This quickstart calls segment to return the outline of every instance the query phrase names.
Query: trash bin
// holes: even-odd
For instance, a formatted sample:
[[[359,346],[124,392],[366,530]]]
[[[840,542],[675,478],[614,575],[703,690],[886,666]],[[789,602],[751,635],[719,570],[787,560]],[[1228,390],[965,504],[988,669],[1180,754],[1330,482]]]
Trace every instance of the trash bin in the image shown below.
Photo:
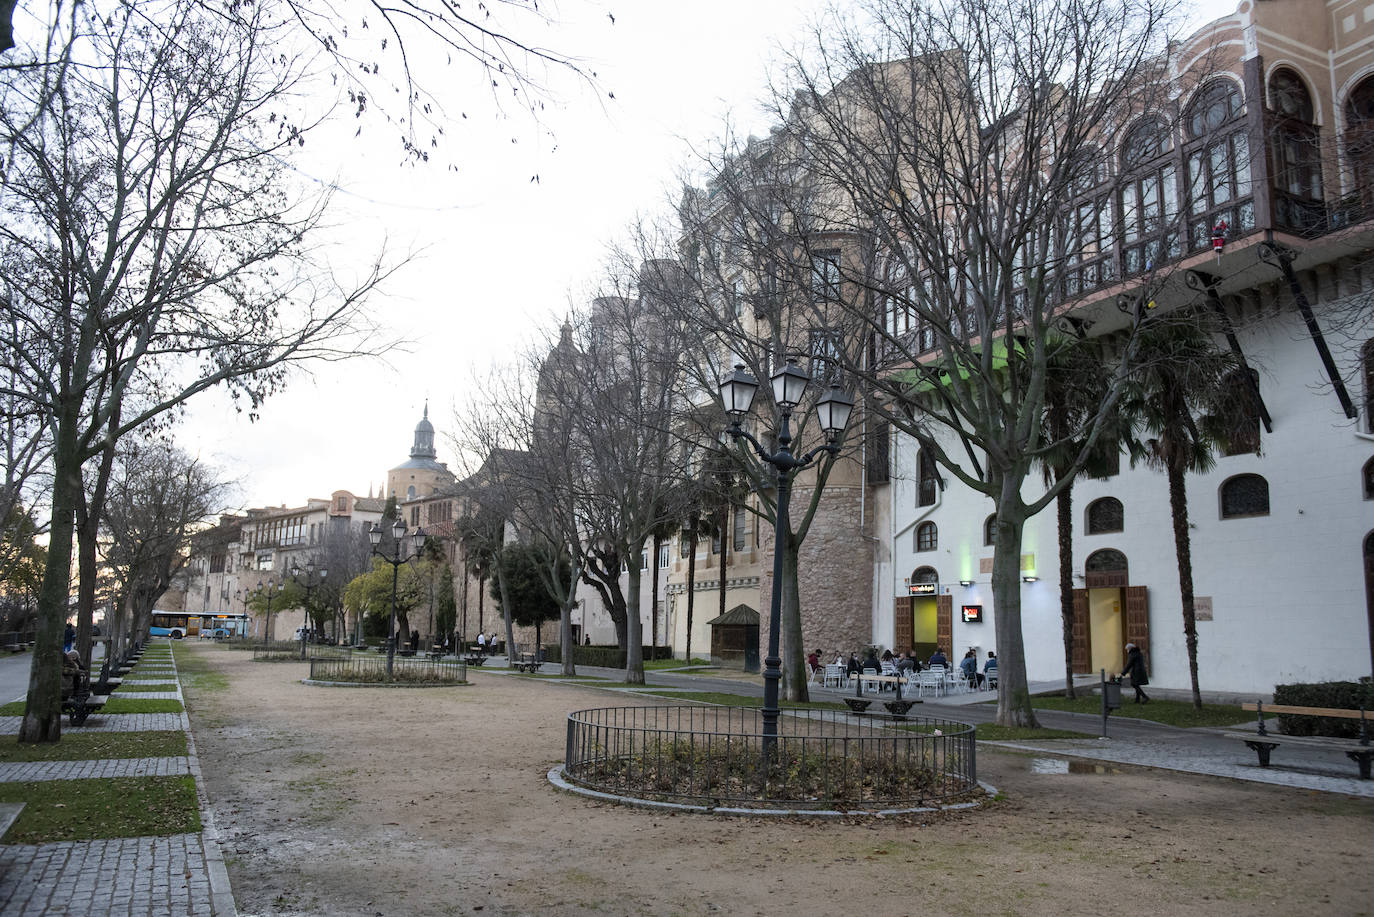
[[[1102,687],[1104,702],[1105,709],[1118,709],[1122,706],[1121,695],[1122,686],[1119,680],[1111,680],[1103,682]]]

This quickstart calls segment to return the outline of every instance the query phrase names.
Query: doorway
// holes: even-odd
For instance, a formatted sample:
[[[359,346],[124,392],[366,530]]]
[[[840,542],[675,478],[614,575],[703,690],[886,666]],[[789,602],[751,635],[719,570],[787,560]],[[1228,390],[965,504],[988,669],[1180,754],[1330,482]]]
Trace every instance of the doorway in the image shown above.
[[[1127,557],[1115,549],[1104,549],[1093,553],[1085,561],[1085,588],[1074,590],[1073,648],[1072,668],[1076,674],[1093,674],[1105,669],[1108,673],[1119,672],[1124,661],[1124,644],[1129,641],[1139,646],[1149,662],[1149,623],[1148,590],[1145,586],[1130,586]]]

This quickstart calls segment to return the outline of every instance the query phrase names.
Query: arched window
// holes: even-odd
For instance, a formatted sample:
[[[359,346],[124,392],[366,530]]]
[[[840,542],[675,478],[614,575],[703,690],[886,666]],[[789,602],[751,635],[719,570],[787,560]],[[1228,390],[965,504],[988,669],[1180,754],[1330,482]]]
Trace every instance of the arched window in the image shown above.
[[[938,537],[937,528],[934,522],[927,521],[918,525],[915,534],[915,551],[931,551],[936,550],[938,543]]]
[[[1086,511],[1086,532],[1090,535],[1124,531],[1124,507],[1120,500],[1112,497],[1103,497],[1089,504]]]
[[[1127,558],[1121,551],[1113,549],[1102,549],[1089,554],[1085,561],[1085,588],[1111,588],[1129,585],[1129,574]]]
[[[1322,197],[1322,184],[1319,136],[1315,123],[1312,98],[1302,78],[1291,68],[1279,68],[1271,75],[1268,86],[1268,99],[1273,118],[1271,141],[1274,166],[1275,214],[1280,225],[1300,233],[1318,230],[1325,224],[1325,210],[1320,204]]]
[[[1221,78],[1207,83],[1195,95],[1188,109],[1186,120],[1189,142],[1185,158],[1188,206],[1188,251],[1207,249],[1214,229],[1218,229],[1231,238],[1249,231],[1255,225],[1250,175],[1250,154],[1243,116],[1244,108],[1239,91],[1232,80]]]
[[[416,488],[412,485],[407,488],[407,500],[414,500],[417,494]]]
[[[997,535],[996,525],[997,515],[995,513],[987,517],[984,524],[984,545],[989,546],[995,546]]]
[[[1180,254],[1178,233],[1174,224],[1178,214],[1178,183],[1175,159],[1168,155],[1173,147],[1166,127],[1155,118],[1147,118],[1131,128],[1124,138],[1121,150],[1121,169],[1126,178],[1121,185],[1120,201],[1123,253],[1122,271],[1128,275],[1148,271],[1165,257],[1174,257]]]
[[[1365,463],[1363,470],[1363,493],[1365,499],[1374,499],[1374,458],[1371,459]]]
[[[920,566],[912,574],[910,578],[910,583],[929,584],[938,584],[939,580],[938,572],[932,566]]]
[[[1367,206],[1374,202],[1374,75],[1364,79],[1354,87],[1345,105],[1345,129],[1344,140],[1350,173],[1348,177],[1349,189],[1359,194],[1363,203]]]
[[[1240,474],[1222,483],[1220,490],[1221,518],[1225,519],[1269,515],[1270,509],[1269,488],[1265,478],[1256,474]]]

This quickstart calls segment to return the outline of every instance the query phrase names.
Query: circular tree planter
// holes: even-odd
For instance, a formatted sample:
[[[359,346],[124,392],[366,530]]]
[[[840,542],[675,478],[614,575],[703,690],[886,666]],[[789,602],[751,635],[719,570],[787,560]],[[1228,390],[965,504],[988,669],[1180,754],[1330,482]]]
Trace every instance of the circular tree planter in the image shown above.
[[[681,706],[593,708],[569,714],[565,762],[557,777],[571,790],[642,803],[729,814],[762,812],[836,814],[912,812],[975,804],[986,795],[976,778],[973,725],[929,717],[906,717],[900,721],[872,715],[859,719],[839,711],[783,711],[775,738],[763,736],[760,708]]]

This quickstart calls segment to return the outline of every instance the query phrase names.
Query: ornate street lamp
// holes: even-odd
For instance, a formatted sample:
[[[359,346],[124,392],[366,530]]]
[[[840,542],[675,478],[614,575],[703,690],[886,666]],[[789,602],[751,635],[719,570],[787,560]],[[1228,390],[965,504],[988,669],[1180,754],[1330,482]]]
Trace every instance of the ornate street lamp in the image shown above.
[[[423,549],[426,537],[422,528],[417,528],[410,538],[410,551],[404,555],[402,552],[407,528],[404,522],[397,518],[392,527],[393,539],[391,555],[380,549],[383,536],[383,531],[379,523],[374,523],[367,533],[372,547],[372,553],[393,566],[393,582],[387,652],[387,673],[389,679],[392,675],[396,648],[396,607],[399,567],[410,560],[419,558]]]
[[[315,576],[315,562],[312,557],[306,564],[306,579],[301,580],[301,567],[293,564],[291,571],[294,580],[305,588],[305,607],[304,622],[301,632],[301,659],[306,659],[306,650],[307,634],[311,629],[310,606],[310,598],[313,588],[322,584],[327,576],[327,568],[321,568],[317,580]]]
[[[764,661],[765,694],[762,712],[765,755],[771,752],[778,734],[780,665],[779,643],[783,565],[782,541],[790,530],[789,505],[792,480],[798,470],[808,467],[821,454],[836,455],[855,402],[834,383],[816,405],[818,420],[826,438],[826,443],[799,457],[793,455],[790,419],[794,408],[802,402],[810,377],[789,358],[785,366],[773,374],[770,381],[779,410],[778,451],[772,454],[742,426],[742,418],[750,411],[759,383],[740,363],[720,383],[721,400],[732,419],[727,432],[736,440],[745,439],[760,458],[774,469],[777,490],[773,577],[769,617],[768,654]]]

